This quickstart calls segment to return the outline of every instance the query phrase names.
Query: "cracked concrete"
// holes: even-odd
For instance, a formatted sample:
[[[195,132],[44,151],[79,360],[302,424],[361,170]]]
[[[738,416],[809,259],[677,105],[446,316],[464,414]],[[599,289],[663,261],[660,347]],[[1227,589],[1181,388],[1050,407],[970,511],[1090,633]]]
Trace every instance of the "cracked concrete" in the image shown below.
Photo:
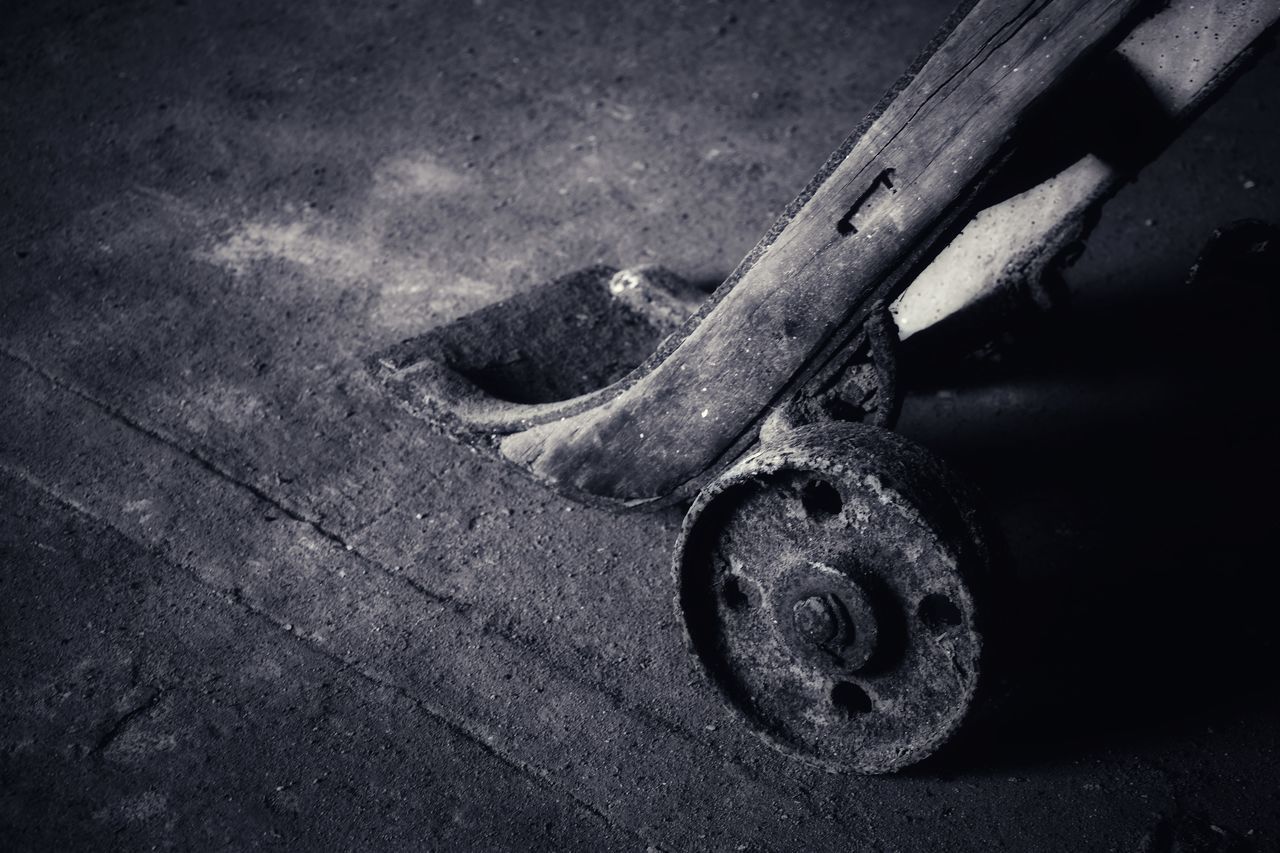
[[[280,626],[245,609],[225,606],[218,595],[104,525],[5,475],[5,492],[20,503],[2,541],[7,565],[26,569],[5,575],[6,593],[33,603],[21,614],[6,615],[7,677],[41,685],[46,701],[7,706],[7,730],[23,729],[30,740],[5,750],[3,806],[4,823],[23,830],[9,838],[22,848],[119,847],[242,848],[279,845],[325,847],[471,846],[599,849],[640,843],[570,797],[554,797],[465,734],[434,726],[414,701],[351,670],[337,668],[305,643],[279,643]],[[102,702],[115,719],[90,747],[73,722]],[[384,774],[376,787],[353,785],[352,769],[376,767]],[[116,617],[99,632],[76,631],[81,620],[91,625],[106,607]],[[172,683],[171,689],[127,686],[136,677]],[[386,731],[384,716],[394,708],[405,730]],[[62,638],[51,655],[38,651],[50,635]],[[131,676],[112,665],[123,655],[133,660]],[[483,803],[468,795],[478,785],[492,792]],[[305,743],[279,735],[298,726]],[[420,717],[429,727],[405,725]]]

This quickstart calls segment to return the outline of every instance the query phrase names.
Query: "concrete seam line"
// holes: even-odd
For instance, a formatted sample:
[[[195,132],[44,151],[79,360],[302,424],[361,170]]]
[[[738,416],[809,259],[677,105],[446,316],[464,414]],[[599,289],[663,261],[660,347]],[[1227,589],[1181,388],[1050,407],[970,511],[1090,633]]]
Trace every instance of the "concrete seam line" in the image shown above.
[[[452,732],[551,791],[566,796],[577,807],[597,818],[607,827],[627,834],[644,844],[653,844],[652,840],[613,820],[596,806],[561,784],[547,771],[506,754],[399,684],[367,671],[295,631],[287,630],[286,635],[336,666],[338,670],[391,691]],[[284,629],[285,624],[241,597],[229,597],[187,566],[158,550],[151,544],[123,530],[109,519],[88,509],[50,485],[39,480],[26,471],[0,460],[0,472],[24,483],[81,516],[106,527],[161,562],[178,570],[221,603],[235,607],[277,629]],[[122,716],[92,752],[100,752],[127,721],[155,705],[162,695],[158,691],[149,701]]]

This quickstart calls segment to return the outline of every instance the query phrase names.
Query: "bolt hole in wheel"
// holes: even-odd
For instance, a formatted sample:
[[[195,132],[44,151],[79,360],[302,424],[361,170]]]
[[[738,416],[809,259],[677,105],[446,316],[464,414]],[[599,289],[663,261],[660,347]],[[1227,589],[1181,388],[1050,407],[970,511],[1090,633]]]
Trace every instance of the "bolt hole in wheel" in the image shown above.
[[[935,635],[943,633],[949,629],[961,624],[963,617],[959,608],[948,598],[944,595],[935,593],[924,596],[918,607],[918,616],[927,629]]]
[[[843,501],[837,489],[827,481],[819,479],[814,479],[807,483],[801,491],[801,503],[811,518],[820,521],[824,521],[838,515],[843,507]]]
[[[743,610],[750,606],[751,600],[740,579],[734,575],[727,575],[722,584],[721,591],[724,602],[731,610]]]
[[[976,696],[983,642],[979,608],[969,581],[987,573],[986,539],[957,482],[929,452],[886,430],[855,424],[823,424],[797,428],[747,456],[703,489],[688,513],[674,559],[680,609],[689,646],[716,690],[736,714],[773,747],[824,768],[869,773],[891,772],[922,760],[948,740],[965,718]]]
[[[853,682],[837,682],[831,690],[831,701],[836,711],[848,717],[853,717],[873,711],[873,706],[870,697],[863,688]]]

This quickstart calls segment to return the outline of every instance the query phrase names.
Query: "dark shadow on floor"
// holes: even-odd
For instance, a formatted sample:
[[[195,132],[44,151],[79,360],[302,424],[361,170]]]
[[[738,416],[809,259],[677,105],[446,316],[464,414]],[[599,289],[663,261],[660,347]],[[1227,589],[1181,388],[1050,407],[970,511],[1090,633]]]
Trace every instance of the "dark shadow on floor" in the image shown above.
[[[1204,731],[1247,712],[1279,713],[1280,592],[1275,521],[1280,455],[1275,445],[1277,345],[1276,278],[1264,289],[1222,282],[1135,289],[1149,298],[1086,307],[1008,347],[997,361],[973,359],[941,371],[919,363],[908,368],[909,388],[923,389],[904,416],[903,431],[932,447],[978,483],[1003,530],[1011,559],[999,604],[1004,618],[992,645],[1001,683],[969,735],[920,772],[969,774],[1071,760],[1090,753]]]

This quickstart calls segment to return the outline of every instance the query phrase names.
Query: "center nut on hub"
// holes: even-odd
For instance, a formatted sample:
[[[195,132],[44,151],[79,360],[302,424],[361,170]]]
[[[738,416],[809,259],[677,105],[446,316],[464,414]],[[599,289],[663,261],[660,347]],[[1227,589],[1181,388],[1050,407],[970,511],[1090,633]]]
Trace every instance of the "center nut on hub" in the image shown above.
[[[702,490],[686,518],[675,560],[681,613],[690,645],[711,682],[730,707],[772,746],[829,769],[879,773],[906,767],[934,751],[956,730],[973,703],[979,678],[982,641],[970,579],[987,577],[986,540],[957,480],[934,458],[898,435],[863,425],[843,423],[799,427],[748,455]]]
[[[844,635],[852,631],[843,607],[835,596],[831,595],[809,597],[797,602],[793,608],[793,616],[794,626],[803,639],[816,646],[829,649],[838,648],[843,645]]]
[[[832,672],[852,672],[864,667],[875,653],[879,631],[876,616],[863,590],[848,574],[821,563],[813,563],[795,571],[781,602],[777,616],[788,646],[798,659]]]

